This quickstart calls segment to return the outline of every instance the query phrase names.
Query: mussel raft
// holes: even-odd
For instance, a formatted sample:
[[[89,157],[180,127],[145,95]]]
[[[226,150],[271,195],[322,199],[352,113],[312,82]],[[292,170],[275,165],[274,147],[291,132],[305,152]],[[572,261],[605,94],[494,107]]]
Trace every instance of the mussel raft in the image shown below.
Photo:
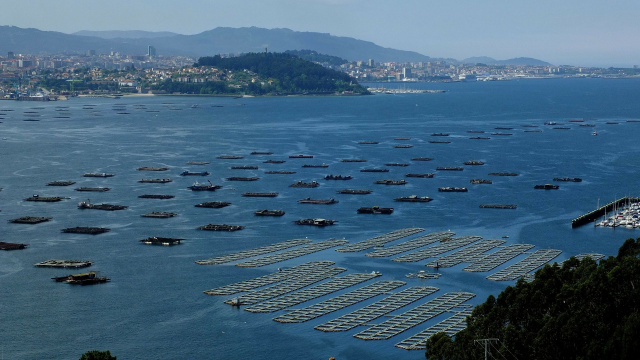
[[[262,209],[264,210],[259,210],[254,212],[255,215],[260,216],[282,216],[286,213],[282,210],[274,210]]]
[[[330,220],[317,218],[315,219],[310,218],[308,219],[300,219],[293,222],[299,225],[308,225],[321,227],[333,225],[338,220]]]
[[[139,240],[141,242],[148,245],[161,245],[166,246],[180,244],[183,239],[181,238],[156,237],[155,237],[154,235],[154,237],[150,237],[145,239]]]
[[[42,217],[24,216],[26,217],[22,217],[14,219],[9,220],[9,222],[13,223],[28,224],[36,224],[44,222],[46,222],[52,219],[52,217]]]
[[[177,213],[173,212],[162,212],[154,211],[154,212],[143,214],[142,213],[141,217],[160,218],[168,218],[173,217],[177,215]]]
[[[218,201],[209,201],[211,202],[206,202],[200,203],[195,205],[195,207],[208,208],[222,208],[231,205],[231,203],[230,202]]]
[[[206,224],[208,225],[201,226],[196,229],[202,230],[213,231],[235,231],[244,229],[246,227],[239,225],[217,224]]]
[[[95,235],[105,233],[111,230],[109,228],[97,227],[74,227],[72,228],[67,228],[60,230],[64,233],[71,233],[88,234]]]

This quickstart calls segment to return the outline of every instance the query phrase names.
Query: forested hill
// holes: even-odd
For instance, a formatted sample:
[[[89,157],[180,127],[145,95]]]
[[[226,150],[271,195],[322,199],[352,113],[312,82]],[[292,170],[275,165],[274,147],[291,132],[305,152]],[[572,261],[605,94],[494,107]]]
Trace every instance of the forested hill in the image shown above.
[[[617,257],[610,257],[597,263],[589,258],[580,261],[572,257],[561,265],[547,265],[537,272],[532,282],[518,281],[515,286],[506,288],[497,298],[490,296],[485,303],[476,307],[467,321],[467,328],[457,334],[453,340],[444,333],[436,334],[427,341],[426,357],[431,360],[484,359],[484,343],[474,341],[482,339],[499,339],[490,343],[490,358],[529,360],[590,359],[637,359],[640,349],[640,238],[627,240],[619,250]]]
[[[255,74],[260,79],[259,83],[253,80],[247,87],[248,93],[257,94],[325,94],[345,93],[364,94],[368,91],[357,83],[355,79],[344,73],[325,68],[322,66],[289,54],[281,53],[250,53],[236,57],[225,57],[217,56],[200,58],[195,66],[202,67],[207,66],[237,72],[247,72]]]

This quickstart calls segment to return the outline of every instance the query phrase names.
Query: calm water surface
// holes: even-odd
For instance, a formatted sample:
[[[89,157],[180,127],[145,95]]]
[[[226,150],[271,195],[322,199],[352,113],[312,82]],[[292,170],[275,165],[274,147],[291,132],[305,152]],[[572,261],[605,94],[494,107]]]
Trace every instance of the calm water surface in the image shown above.
[[[343,333],[323,333],[312,328],[382,297],[300,324],[279,324],[271,319],[288,311],[257,315],[222,303],[230,297],[204,295],[205,290],[264,275],[312,260],[331,260],[351,273],[381,271],[383,280],[404,280],[408,286],[430,285],[441,289],[414,306],[451,291],[469,291],[477,295],[470,303],[477,304],[514,282],[493,282],[484,277],[522,259],[524,255],[488,273],[462,272],[464,265],[438,270],[443,275],[437,280],[406,279],[405,275],[425,269],[425,262],[397,263],[387,258],[370,258],[361,253],[339,253],[332,249],[260,268],[240,268],[232,264],[201,266],[194,261],[296,238],[318,241],[342,237],[353,243],[405,227],[423,227],[427,232],[451,230],[458,235],[479,235],[486,239],[506,238],[507,244],[528,243],[539,249],[562,249],[558,261],[586,251],[614,255],[625,239],[638,236],[638,230],[583,227],[571,230],[571,219],[617,197],[639,195],[640,145],[640,80],[564,79],[477,83],[415,84],[410,86],[448,90],[444,93],[340,97],[244,98],[138,97],[115,100],[83,98],[47,103],[0,101],[0,119],[0,241],[29,243],[29,249],[0,253],[0,350],[5,359],[76,359],[88,349],[108,349],[120,359],[329,359],[423,359],[423,352],[397,349],[394,344],[444,319],[439,317],[384,341],[365,341],[352,337],[365,326]],[[86,259],[96,262],[90,269],[112,279],[111,283],[82,287],[56,283],[49,279],[75,271],[37,268],[32,264],[49,259]],[[91,202],[129,205],[128,210],[111,212],[77,209],[76,204],[90,197]],[[170,247],[144,246],[138,240],[151,236],[184,237],[182,245]],[[405,186],[373,185],[374,180],[404,178],[405,173],[436,173],[432,179],[408,178]],[[60,229],[76,226],[110,227],[110,232],[96,236],[60,233]],[[196,227],[210,223],[239,224],[247,227],[234,233],[198,231]],[[311,228],[291,223],[299,218],[326,218],[340,221],[330,228]],[[581,177],[582,183],[562,183],[556,191],[533,190],[535,184],[552,183],[553,177]],[[356,208],[376,205],[396,208],[391,216],[357,215]],[[212,193],[190,192],[186,186],[208,179],[224,188]],[[28,215],[54,217],[50,222],[34,225],[11,224],[7,220]],[[22,201],[33,194],[69,197],[59,203],[38,203]],[[390,173],[361,173],[360,169],[392,163],[409,163],[409,167],[389,167]],[[428,203],[396,203],[392,198],[414,194],[435,199]],[[180,215],[169,219],[141,218],[140,214],[152,211],[175,211]],[[220,209],[203,209],[192,206],[202,201],[229,201],[233,205]],[[308,197],[341,201],[333,205],[298,205],[297,200]],[[255,217],[253,211],[266,208],[286,210],[281,218]],[[102,193],[83,193],[72,190],[79,186],[107,186],[113,190]],[[341,188],[371,189],[373,194],[361,196],[335,194]],[[244,198],[239,194],[249,191],[280,193],[277,198]],[[296,181],[320,181],[318,189],[295,189],[287,186]],[[479,209],[482,203],[517,204],[517,210]],[[438,193],[442,186],[468,186],[469,193]],[[257,176],[259,182],[226,182],[229,176]],[[448,133],[449,144],[433,144],[431,133]],[[173,178],[169,184],[142,184],[140,178]],[[353,175],[351,181],[324,181],[326,174]],[[180,177],[182,170],[211,172],[209,177]],[[172,194],[170,200],[138,199],[141,194]],[[53,180],[72,180],[78,183],[68,187],[46,187]],[[112,178],[82,178],[86,172],[114,173]],[[168,172],[136,171],[141,166],[170,167]],[[471,178],[492,178],[492,185],[469,185]],[[517,172],[518,177],[489,177],[489,172]],[[437,166],[463,166],[463,171],[436,171]],[[568,120],[585,118],[596,127],[584,127]],[[290,175],[265,175],[268,170],[297,171]],[[343,291],[293,307],[301,308],[347,291]],[[231,166],[256,165],[259,170],[232,170]],[[301,168],[304,163],[328,164],[329,168]],[[314,159],[288,159],[293,154],[313,154]],[[244,159],[220,160],[219,155],[242,155]],[[464,166],[468,159],[483,161],[483,166]],[[266,159],[286,159],[284,164],[263,164]],[[206,166],[187,165],[187,161],[210,161]],[[349,158],[368,159],[365,163],[340,162]],[[415,157],[434,157],[430,162],[410,161]],[[249,155],[253,151],[271,151],[274,155]],[[379,141],[378,145],[360,145],[362,140]],[[471,136],[488,136],[491,140],[470,140]],[[397,144],[414,145],[409,148],[394,148]],[[485,134],[467,133],[471,130],[484,130]]]

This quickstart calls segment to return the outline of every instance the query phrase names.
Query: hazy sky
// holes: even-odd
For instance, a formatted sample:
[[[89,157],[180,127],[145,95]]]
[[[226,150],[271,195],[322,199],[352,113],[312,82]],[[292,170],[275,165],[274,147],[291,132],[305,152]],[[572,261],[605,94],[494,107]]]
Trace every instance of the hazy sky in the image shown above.
[[[433,57],[449,57],[460,59],[475,56],[488,56],[498,59],[506,59],[520,56],[537,58],[556,64],[607,66],[623,66],[640,65],[640,0],[399,0],[163,0],[115,0],[103,1],[81,0],[38,0],[20,1],[0,0],[0,25],[10,25],[71,33],[80,30],[130,30],[169,31],[185,34],[193,34],[219,27],[239,27],[288,28],[293,30],[319,32],[371,41],[381,46],[414,51]]]

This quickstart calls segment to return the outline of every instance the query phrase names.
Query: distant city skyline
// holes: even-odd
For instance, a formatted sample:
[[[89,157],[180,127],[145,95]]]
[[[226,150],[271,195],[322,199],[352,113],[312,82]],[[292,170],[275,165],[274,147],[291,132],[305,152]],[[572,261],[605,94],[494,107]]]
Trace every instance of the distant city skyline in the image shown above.
[[[27,2],[13,2],[0,13],[0,25],[7,25],[68,33],[84,30],[98,31],[119,30],[168,31],[183,34],[194,34],[220,27],[236,27],[288,28],[292,30],[318,32],[370,41],[384,47],[414,51],[431,57],[463,59],[478,56],[487,56],[500,60],[518,57],[531,57],[559,65],[597,66],[602,67],[640,65],[640,41],[636,38],[640,31],[640,3],[636,0],[622,0],[607,2],[602,0],[584,1],[575,0],[524,2],[505,0],[490,0],[482,2],[463,0],[438,1],[430,0],[401,0],[392,2],[381,0],[238,0],[229,1],[199,0],[180,1],[172,0],[101,1],[69,0],[58,2],[32,0]]]

